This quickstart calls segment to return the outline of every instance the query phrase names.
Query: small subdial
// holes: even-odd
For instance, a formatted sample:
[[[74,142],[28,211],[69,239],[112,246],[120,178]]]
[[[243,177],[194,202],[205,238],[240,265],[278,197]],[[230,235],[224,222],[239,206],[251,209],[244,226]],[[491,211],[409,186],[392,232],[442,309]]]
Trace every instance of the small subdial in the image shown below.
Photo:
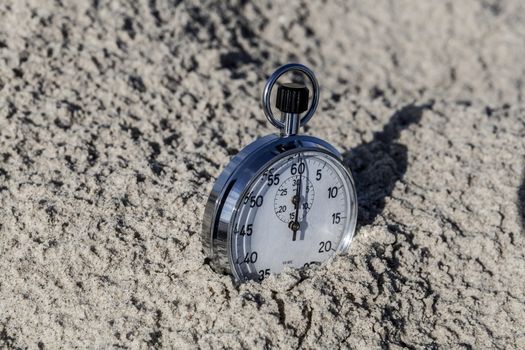
[[[280,220],[286,223],[288,223],[296,220],[295,216],[298,212],[298,221],[302,221],[306,217],[306,213],[312,208],[314,197],[314,188],[311,182],[304,175],[294,175],[285,180],[279,187],[276,192],[274,200],[274,209],[275,213]]]

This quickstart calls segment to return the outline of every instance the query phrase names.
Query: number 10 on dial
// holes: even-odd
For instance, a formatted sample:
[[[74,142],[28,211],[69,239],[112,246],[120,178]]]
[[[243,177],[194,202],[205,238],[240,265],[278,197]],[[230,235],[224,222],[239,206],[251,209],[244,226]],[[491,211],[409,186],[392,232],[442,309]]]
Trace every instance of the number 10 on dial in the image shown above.
[[[203,226],[203,238],[213,264],[217,269],[232,273],[236,280],[263,280],[271,274],[280,272],[286,268],[301,268],[314,263],[323,263],[336,253],[347,250],[354,233],[357,214],[357,203],[355,189],[351,174],[342,163],[340,154],[325,141],[307,135],[298,135],[298,128],[306,123],[313,114],[318,100],[318,86],[312,71],[301,65],[293,64],[283,66],[275,72],[266,85],[263,103],[268,119],[281,130],[280,135],[270,135],[257,140],[242,150],[229,164],[216,182],[207,204]],[[277,108],[283,112],[282,122],[274,119],[269,103],[269,96],[273,85],[280,76],[291,69],[307,74],[314,88],[311,107],[302,119],[299,114],[305,111],[308,104],[308,91],[306,87],[296,84],[284,84],[279,87],[277,98]]]

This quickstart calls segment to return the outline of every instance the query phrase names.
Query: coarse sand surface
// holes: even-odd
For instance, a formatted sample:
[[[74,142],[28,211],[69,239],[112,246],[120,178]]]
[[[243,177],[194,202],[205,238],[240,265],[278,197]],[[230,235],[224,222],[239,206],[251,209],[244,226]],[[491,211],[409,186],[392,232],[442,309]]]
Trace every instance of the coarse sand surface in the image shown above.
[[[136,1],[4,0],[0,2],[0,348],[43,349],[173,348],[178,349],[520,349],[525,345],[524,168],[525,144],[525,3],[521,1],[238,1]],[[213,271],[203,249],[201,229],[204,206],[214,182],[231,157],[256,138],[276,131],[264,118],[259,100],[266,78],[280,65],[289,62],[300,62],[315,70],[322,88],[319,110],[303,132],[325,139],[341,151],[356,180],[359,202],[358,230],[349,251],[323,267],[302,271],[289,271],[261,282],[235,285],[230,277]]]

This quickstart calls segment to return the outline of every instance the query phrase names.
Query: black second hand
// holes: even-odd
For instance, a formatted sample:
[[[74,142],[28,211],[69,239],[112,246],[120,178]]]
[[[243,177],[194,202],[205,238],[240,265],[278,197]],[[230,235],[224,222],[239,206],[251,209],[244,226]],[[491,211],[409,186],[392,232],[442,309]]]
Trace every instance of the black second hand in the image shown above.
[[[302,177],[300,173],[299,176],[296,192],[295,214],[295,220],[293,224],[292,223],[293,236],[292,240],[295,241],[297,232],[299,230],[300,226],[298,218],[299,212],[300,203],[301,195]],[[300,167],[298,165],[298,172]],[[300,161],[299,164],[301,164]]]

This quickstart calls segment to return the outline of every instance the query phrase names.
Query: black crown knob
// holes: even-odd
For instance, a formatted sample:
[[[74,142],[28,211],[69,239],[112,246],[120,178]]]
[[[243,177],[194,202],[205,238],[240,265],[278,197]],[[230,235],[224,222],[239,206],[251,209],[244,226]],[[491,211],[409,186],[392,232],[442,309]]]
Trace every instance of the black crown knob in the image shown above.
[[[277,93],[276,106],[280,111],[284,113],[288,113],[299,114],[307,110],[308,106],[309,90],[305,85],[294,83],[284,83],[279,86]]]

